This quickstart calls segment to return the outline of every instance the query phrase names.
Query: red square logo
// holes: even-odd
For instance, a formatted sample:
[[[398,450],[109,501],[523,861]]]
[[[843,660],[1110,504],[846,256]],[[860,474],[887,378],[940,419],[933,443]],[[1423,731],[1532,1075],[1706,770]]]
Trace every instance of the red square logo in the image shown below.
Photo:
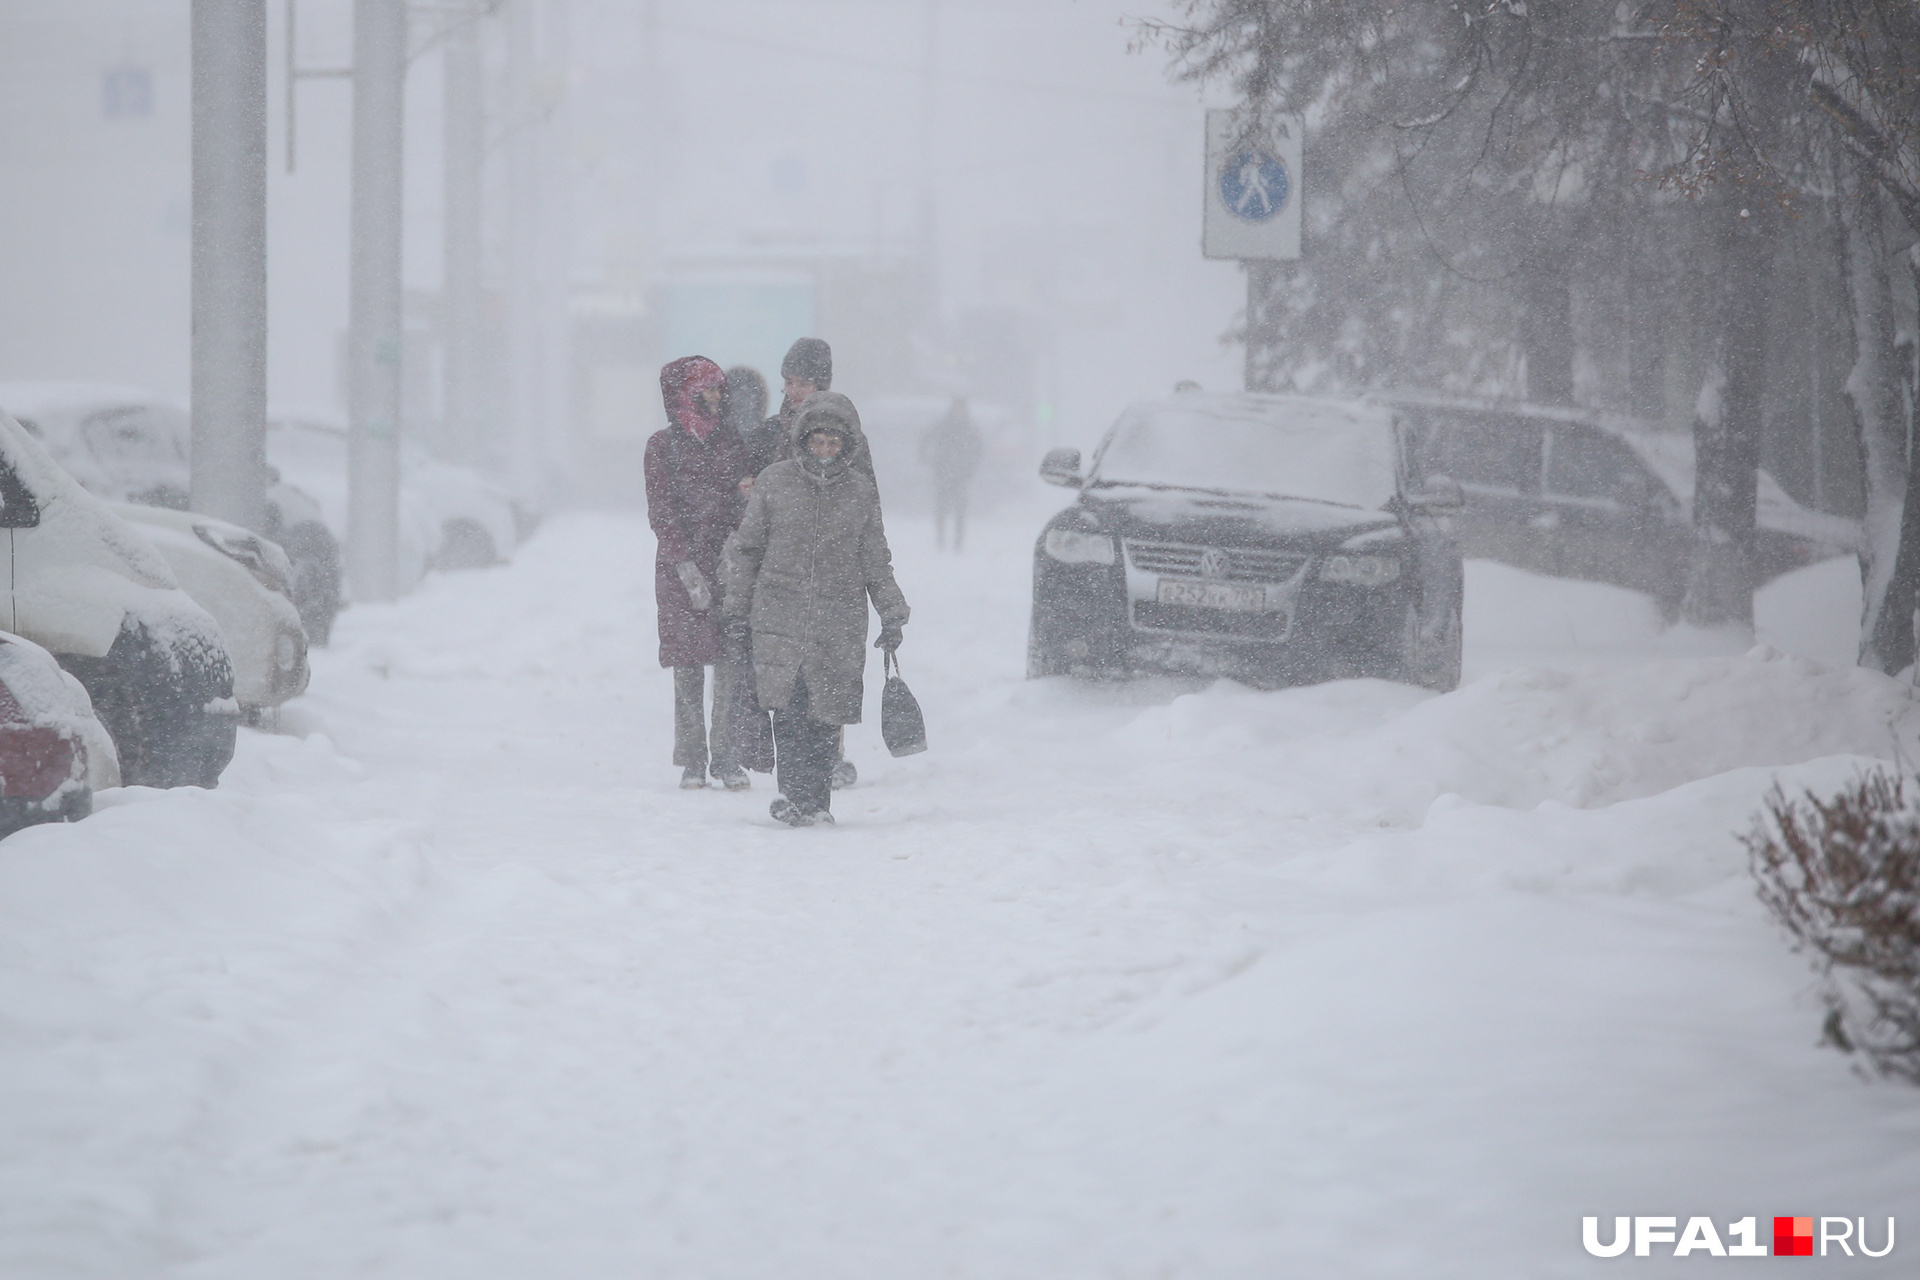
[[[1775,1256],[1813,1256],[1813,1219],[1809,1217],[1774,1217],[1773,1252]]]

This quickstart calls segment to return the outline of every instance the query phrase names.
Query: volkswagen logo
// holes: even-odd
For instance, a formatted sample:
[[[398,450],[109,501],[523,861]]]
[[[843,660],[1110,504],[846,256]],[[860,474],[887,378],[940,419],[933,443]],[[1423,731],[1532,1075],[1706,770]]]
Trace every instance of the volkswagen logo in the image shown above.
[[[1202,553],[1199,562],[1199,572],[1205,578],[1221,578],[1227,575],[1229,560],[1227,552],[1219,549],[1209,548]]]

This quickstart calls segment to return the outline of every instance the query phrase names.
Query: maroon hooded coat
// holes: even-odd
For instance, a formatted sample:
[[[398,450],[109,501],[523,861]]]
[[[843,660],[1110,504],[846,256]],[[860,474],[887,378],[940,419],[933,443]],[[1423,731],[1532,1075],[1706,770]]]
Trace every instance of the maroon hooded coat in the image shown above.
[[[724,425],[725,409],[710,415],[696,397],[706,386],[725,386],[723,371],[712,361],[697,356],[679,359],[662,368],[661,385],[669,426],[651,436],[645,449],[644,468],[649,520],[657,539],[655,579],[662,667],[706,665],[721,661],[723,654],[720,565],[721,548],[738,525],[747,503],[737,486],[749,473],[739,432]],[[688,560],[697,565],[709,584],[712,600],[708,610],[696,611],[675,566]]]

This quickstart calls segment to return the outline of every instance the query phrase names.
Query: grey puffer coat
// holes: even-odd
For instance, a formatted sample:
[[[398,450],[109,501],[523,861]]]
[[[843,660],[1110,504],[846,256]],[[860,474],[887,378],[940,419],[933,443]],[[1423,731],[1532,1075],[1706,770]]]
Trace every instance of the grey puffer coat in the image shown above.
[[[864,439],[853,403],[841,393],[826,391],[808,397],[789,433],[798,458],[774,463],[759,475],[742,523],[726,542],[721,568],[726,616],[749,618],[758,698],[763,709],[783,709],[792,701],[796,677],[805,676],[810,717],[828,724],[859,723],[862,709],[869,598],[883,623],[905,624],[911,612],[894,578],[877,491],[871,479],[848,463],[847,453],[824,465],[800,447],[807,433],[827,417],[850,439]]]

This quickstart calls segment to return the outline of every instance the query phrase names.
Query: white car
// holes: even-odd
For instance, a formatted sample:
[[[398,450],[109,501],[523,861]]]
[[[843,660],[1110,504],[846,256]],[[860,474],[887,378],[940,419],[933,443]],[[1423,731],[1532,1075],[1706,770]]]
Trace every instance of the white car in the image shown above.
[[[165,560],[135,528],[75,482],[13,418],[0,411],[0,587],[0,627],[44,647],[85,687],[96,715],[112,738],[125,784],[215,786],[234,749],[237,716],[232,669],[219,626],[179,585]]]
[[[429,571],[481,567],[502,561],[520,540],[522,519],[508,493],[468,468],[442,462],[411,441],[401,442],[399,553],[402,587],[410,587]],[[345,540],[348,502],[348,428],[341,416],[326,411],[272,406],[268,412],[267,459],[290,481],[315,497],[337,539]]]
[[[292,598],[292,567],[284,551],[274,543],[233,524],[192,513],[132,504],[116,504],[114,510],[143,534],[167,562],[183,589],[219,623],[233,669],[233,696],[243,716],[254,722],[306,689],[310,677],[306,636]]]
[[[190,417],[185,409],[139,389],[98,383],[0,383],[0,408],[12,414],[86,490],[110,501],[186,510],[189,500]],[[342,601],[342,567],[338,541],[311,495],[270,476],[264,534],[284,548],[293,566],[293,598],[311,642],[324,645]]]

